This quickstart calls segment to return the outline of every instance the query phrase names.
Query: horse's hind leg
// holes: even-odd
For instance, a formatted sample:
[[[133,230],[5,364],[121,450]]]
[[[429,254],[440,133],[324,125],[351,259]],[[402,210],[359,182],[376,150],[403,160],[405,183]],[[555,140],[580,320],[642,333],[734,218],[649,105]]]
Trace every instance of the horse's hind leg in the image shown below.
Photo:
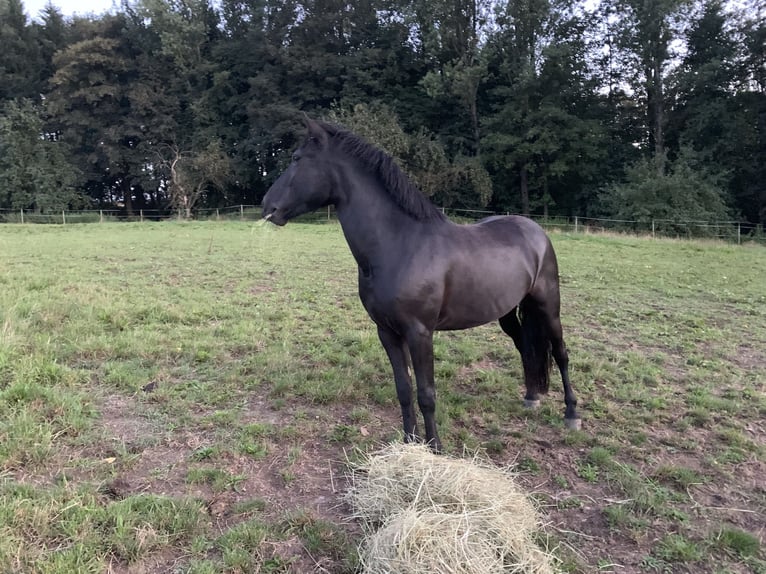
[[[569,379],[568,364],[569,363],[568,354],[563,337],[560,319],[557,318],[551,322],[551,336],[552,354],[561,374],[564,389],[566,410],[565,411],[565,426],[570,429],[576,430],[581,428],[581,420],[579,415],[576,410],[577,400],[575,396]]]
[[[536,382],[532,380],[534,369],[529,363],[529,356],[524,351],[523,331],[517,315],[517,308],[514,308],[512,311],[499,319],[499,323],[502,329],[513,341],[515,346],[521,355],[525,379],[526,394],[524,400],[524,406],[528,408],[537,408],[540,404],[540,400]]]

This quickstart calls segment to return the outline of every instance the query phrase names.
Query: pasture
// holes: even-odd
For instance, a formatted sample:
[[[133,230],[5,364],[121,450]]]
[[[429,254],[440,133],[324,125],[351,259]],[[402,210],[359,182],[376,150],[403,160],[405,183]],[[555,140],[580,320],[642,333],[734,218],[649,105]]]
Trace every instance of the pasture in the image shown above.
[[[356,267],[337,224],[290,223],[285,229],[237,222],[0,226],[0,572],[353,573],[359,529],[342,505],[347,460],[400,436],[400,413],[388,360],[356,295]],[[766,250],[762,247],[590,235],[552,234],[561,269],[563,318],[574,388],[580,402],[583,431],[563,429],[563,398],[557,378],[539,411],[522,409],[523,383],[519,355],[497,325],[435,335],[437,418],[445,449],[452,453],[482,449],[499,465],[514,465],[521,481],[539,502],[548,522],[547,537],[538,543],[556,553],[562,572],[766,573]]]

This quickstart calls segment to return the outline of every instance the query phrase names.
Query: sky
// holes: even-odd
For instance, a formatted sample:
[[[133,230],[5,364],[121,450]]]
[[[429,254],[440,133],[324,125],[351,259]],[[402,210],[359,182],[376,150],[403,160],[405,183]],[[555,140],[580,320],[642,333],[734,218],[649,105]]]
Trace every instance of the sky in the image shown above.
[[[95,14],[100,14],[110,10],[115,3],[115,0],[50,0],[53,5],[59,8],[65,16]],[[32,18],[36,19],[47,4],[49,0],[22,0],[26,13]]]

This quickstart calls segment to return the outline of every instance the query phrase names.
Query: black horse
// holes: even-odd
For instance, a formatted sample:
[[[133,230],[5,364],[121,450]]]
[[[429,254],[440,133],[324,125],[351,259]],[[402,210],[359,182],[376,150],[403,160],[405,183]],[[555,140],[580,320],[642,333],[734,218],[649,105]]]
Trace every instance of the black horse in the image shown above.
[[[332,125],[306,118],[307,138],[293,154],[291,164],[270,188],[263,200],[263,217],[281,226],[294,217],[333,204],[346,239],[358,265],[359,294],[364,307],[377,326],[379,338],[390,359],[402,412],[405,440],[418,440],[417,421],[413,406],[410,361],[417,380],[417,401],[424,419],[426,440],[435,451],[442,450],[435,423],[435,397],[433,345],[433,331],[466,329],[496,320],[512,339],[522,358],[526,390],[525,404],[530,407],[539,406],[539,395],[547,393],[552,353],[563,379],[566,406],[565,423],[568,428],[579,428],[580,421],[568,374],[568,356],[562,334],[557,260],[551,244],[543,229],[532,220],[520,216],[491,217],[471,225],[457,225],[446,218],[406,177],[391,157],[354,134]]]

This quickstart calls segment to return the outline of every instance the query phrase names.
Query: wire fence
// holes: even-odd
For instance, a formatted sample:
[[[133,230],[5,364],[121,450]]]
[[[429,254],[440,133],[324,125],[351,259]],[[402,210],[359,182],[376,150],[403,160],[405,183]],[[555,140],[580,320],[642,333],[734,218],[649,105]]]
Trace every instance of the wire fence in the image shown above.
[[[576,216],[572,217],[546,217],[534,215],[530,217],[547,229],[575,233],[619,233],[659,237],[716,239],[739,244],[754,242],[766,244],[766,235],[761,225],[732,221],[707,222],[703,221],[683,221],[664,219],[631,220]],[[138,209],[131,212],[121,209],[63,210],[59,212],[41,213],[25,210],[0,209],[0,223],[35,224],[57,224],[62,225],[91,223],[161,221],[177,219],[177,214],[168,210],[148,209]],[[261,220],[261,207],[256,205],[236,205],[226,207],[197,209],[194,213],[194,220],[253,221]],[[445,214],[458,221],[476,221],[492,215],[509,215],[513,213],[482,210],[441,208]],[[338,220],[332,207],[299,217],[300,222],[324,222]]]

